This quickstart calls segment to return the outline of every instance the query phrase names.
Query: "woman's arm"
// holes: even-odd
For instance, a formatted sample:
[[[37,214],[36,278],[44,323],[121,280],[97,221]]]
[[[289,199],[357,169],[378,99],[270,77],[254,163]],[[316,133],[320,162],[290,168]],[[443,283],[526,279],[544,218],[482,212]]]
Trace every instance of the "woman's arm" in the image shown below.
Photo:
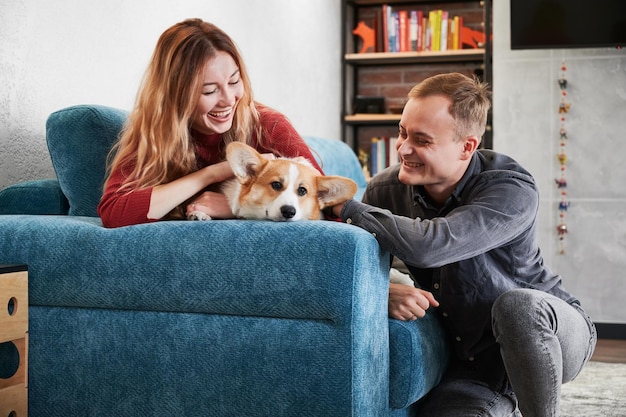
[[[166,184],[128,191],[121,188],[125,180],[122,169],[113,172],[108,181],[105,190],[98,207],[98,213],[105,227],[118,227],[151,222],[161,219],[176,207],[212,184],[221,182],[233,176],[232,171],[226,162],[221,162],[204,168]],[[233,217],[224,195],[216,193],[205,193],[200,196],[196,202],[199,210],[205,212],[213,217]]]
[[[210,185],[221,182],[233,176],[233,172],[227,162],[222,162],[205,167],[197,171],[166,184],[155,186],[152,192],[149,209],[147,215],[148,219],[161,219],[173,209],[206,188]],[[201,211],[214,218],[232,218],[233,214],[224,195],[216,192],[205,192],[193,201],[197,210]]]

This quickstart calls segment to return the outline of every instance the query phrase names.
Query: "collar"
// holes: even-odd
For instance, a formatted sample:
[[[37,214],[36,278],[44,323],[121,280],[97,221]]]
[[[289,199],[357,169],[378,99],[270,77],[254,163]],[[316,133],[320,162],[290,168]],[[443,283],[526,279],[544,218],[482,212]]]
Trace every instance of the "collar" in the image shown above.
[[[217,133],[207,134],[201,133],[191,127],[190,133],[193,140],[197,143],[205,145],[208,144],[215,144],[222,140],[222,135]]]

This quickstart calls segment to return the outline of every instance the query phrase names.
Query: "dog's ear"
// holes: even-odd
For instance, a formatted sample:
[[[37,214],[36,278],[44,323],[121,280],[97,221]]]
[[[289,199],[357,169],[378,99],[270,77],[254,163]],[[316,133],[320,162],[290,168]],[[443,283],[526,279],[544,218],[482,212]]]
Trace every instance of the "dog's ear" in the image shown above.
[[[340,176],[316,176],[317,186],[317,197],[320,205],[320,209],[347,201],[355,195],[357,190],[357,186],[355,182],[348,178]]]
[[[245,182],[259,173],[267,161],[252,147],[246,144],[239,142],[231,142],[226,149],[226,158],[235,175],[241,182]]]

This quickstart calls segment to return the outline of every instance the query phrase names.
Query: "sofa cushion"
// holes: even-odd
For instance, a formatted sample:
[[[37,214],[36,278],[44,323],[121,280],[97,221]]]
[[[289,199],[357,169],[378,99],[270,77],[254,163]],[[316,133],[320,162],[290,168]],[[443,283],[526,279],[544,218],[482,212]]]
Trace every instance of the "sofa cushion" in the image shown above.
[[[106,160],[110,150],[116,141],[128,115],[126,111],[109,107],[94,105],[79,105],[66,108],[55,112],[50,115],[46,124],[46,137],[50,155],[61,189],[69,201],[69,215],[97,217],[97,206],[102,195],[106,168]]]
[[[54,179],[42,179],[22,182],[12,185],[0,190],[0,215],[17,214],[46,215],[46,214],[65,215],[69,211],[68,201],[59,186],[58,180]]]
[[[390,358],[390,404],[393,409],[401,409],[407,407],[428,393],[441,379],[449,361],[450,352],[443,329],[433,311],[428,311],[425,317],[412,321],[389,320]]]

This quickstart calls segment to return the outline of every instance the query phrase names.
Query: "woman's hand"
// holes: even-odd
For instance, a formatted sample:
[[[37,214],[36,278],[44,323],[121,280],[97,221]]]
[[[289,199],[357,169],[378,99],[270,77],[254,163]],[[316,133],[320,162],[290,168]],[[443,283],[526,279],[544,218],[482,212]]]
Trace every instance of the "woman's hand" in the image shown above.
[[[202,212],[214,219],[224,219],[235,218],[225,195],[219,192],[207,191],[203,193],[189,204],[186,209],[187,213],[194,212]]]
[[[438,307],[439,303],[430,292],[410,286],[402,284],[390,283],[389,292],[389,301],[388,308],[389,316],[395,319],[407,321],[410,320],[415,320],[422,317],[426,314],[426,310],[431,306]]]

